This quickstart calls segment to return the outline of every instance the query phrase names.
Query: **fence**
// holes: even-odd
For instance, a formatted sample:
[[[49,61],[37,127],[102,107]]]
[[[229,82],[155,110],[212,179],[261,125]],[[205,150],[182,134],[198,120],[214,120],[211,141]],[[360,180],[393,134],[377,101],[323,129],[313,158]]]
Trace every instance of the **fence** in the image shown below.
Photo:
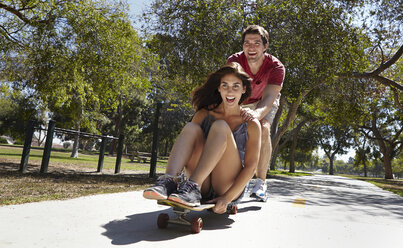
[[[97,172],[101,172],[102,170],[107,140],[112,139],[118,140],[117,156],[115,166],[115,174],[120,173],[121,161],[123,153],[124,136],[122,133],[119,138],[111,136],[99,135],[76,131],[67,129],[57,128],[55,121],[50,120],[47,129],[43,129],[35,126],[33,121],[29,121],[26,131],[24,146],[19,171],[22,172],[26,172],[32,140],[35,129],[39,130],[43,130],[47,132],[47,134],[42,159],[40,173],[47,173],[53,140],[54,134],[55,132],[60,133],[78,135],[84,137],[98,138],[102,139],[99,155]],[[149,177],[155,177],[156,173],[156,164],[158,155],[157,151],[158,135],[158,125],[162,103],[157,103],[153,127],[153,138],[152,151],[150,161],[150,170]]]
[[[76,131],[67,129],[57,128],[55,121],[51,120],[48,125],[48,129],[44,129],[40,127],[35,127],[34,122],[30,121],[27,128],[26,132],[24,146],[20,165],[19,172],[26,172],[27,168],[33,135],[35,130],[46,131],[47,133],[43,154],[42,159],[40,173],[47,173],[48,169],[51,151],[52,146],[53,142],[54,133],[78,135],[82,137],[88,137],[93,138],[102,139],[99,155],[98,163],[97,172],[101,172],[103,165],[106,143],[108,139],[114,140],[118,140],[118,145],[116,162],[115,167],[115,173],[119,173],[120,169],[123,146],[124,136],[120,134],[119,138],[111,136],[99,135]]]

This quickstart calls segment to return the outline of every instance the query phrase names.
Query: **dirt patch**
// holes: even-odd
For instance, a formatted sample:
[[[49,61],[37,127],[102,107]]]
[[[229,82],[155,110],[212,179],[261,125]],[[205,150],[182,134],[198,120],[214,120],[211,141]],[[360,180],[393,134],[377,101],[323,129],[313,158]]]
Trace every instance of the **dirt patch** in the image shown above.
[[[139,190],[144,189],[154,183],[155,179],[148,177],[148,173],[144,171],[122,171],[118,174],[114,174],[113,170],[104,169],[102,173],[98,173],[90,168],[84,168],[74,164],[54,163],[50,163],[48,173],[40,173],[40,161],[33,161],[28,164],[26,173],[19,173],[19,161],[11,159],[0,158],[0,205],[21,204],[21,203],[34,202],[48,200],[63,200],[88,195],[106,193],[110,193]]]

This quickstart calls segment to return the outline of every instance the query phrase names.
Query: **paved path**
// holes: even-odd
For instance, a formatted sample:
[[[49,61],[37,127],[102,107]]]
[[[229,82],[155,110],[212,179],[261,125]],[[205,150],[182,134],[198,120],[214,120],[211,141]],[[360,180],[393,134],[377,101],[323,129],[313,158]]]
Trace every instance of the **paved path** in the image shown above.
[[[60,248],[83,247],[87,248],[114,247],[216,247],[220,244],[226,247],[241,247],[330,248],[334,247],[357,248],[403,247],[401,236],[403,232],[403,198],[380,189],[368,183],[336,176],[312,176],[297,178],[269,179],[270,197],[268,203],[260,203],[247,199],[241,204],[237,215],[218,215],[208,212],[201,212],[205,225],[201,234],[191,235],[186,227],[172,225],[162,231],[156,227],[156,220],[159,213],[172,211],[166,207],[159,206],[153,201],[143,199],[140,192],[133,192],[93,196],[63,201],[53,201],[11,206],[0,207],[0,247],[43,247]]]

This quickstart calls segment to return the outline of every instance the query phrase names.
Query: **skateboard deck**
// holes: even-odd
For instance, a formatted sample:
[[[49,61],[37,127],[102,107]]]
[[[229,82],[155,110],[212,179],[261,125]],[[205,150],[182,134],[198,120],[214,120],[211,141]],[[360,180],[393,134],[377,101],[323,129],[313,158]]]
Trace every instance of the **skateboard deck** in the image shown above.
[[[174,208],[186,210],[185,209],[192,211],[203,211],[203,210],[212,208],[216,205],[214,204],[204,204],[194,207],[189,206],[176,202],[172,201],[167,199],[168,200],[159,200],[156,202],[160,205],[165,205],[170,206]]]
[[[162,205],[168,206],[172,207],[175,214],[175,218],[170,219],[169,215],[165,213],[162,213],[158,216],[157,225],[160,229],[166,228],[169,223],[174,224],[189,226],[192,233],[198,233],[202,230],[203,226],[203,221],[200,217],[189,220],[186,217],[187,214],[192,211],[197,211],[199,212],[208,209],[212,209],[216,204],[203,204],[199,206],[192,207],[179,203],[169,200],[157,200],[157,204]],[[230,213],[235,214],[239,208],[235,205],[231,207]]]

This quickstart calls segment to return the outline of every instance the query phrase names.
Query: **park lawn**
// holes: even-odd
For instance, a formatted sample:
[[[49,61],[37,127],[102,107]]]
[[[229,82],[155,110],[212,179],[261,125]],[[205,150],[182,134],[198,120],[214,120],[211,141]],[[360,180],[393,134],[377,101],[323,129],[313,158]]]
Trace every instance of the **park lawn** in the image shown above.
[[[155,178],[149,178],[149,164],[135,163],[126,158],[122,158],[121,169],[121,174],[114,174],[116,158],[105,156],[102,173],[97,173],[98,155],[83,154],[79,154],[79,158],[70,158],[70,152],[52,151],[49,166],[48,173],[43,174],[39,173],[43,150],[37,149],[31,149],[29,160],[26,173],[21,173],[18,171],[22,152],[22,148],[18,147],[0,146],[0,205],[9,205],[50,200],[64,200],[89,195],[142,190],[150,186],[155,182]],[[157,163],[157,173],[164,173],[166,162],[162,161]]]
[[[33,173],[20,173],[17,171],[3,171],[0,163],[0,205],[10,205],[51,200],[63,200],[90,195],[141,190],[152,185],[155,179],[149,178],[147,174],[116,175],[88,174],[69,174],[53,173],[41,174],[37,172]]]
[[[69,164],[79,166],[83,168],[93,169],[96,170],[98,166],[98,159],[100,157],[96,154],[86,154],[80,153],[78,158],[70,158],[71,151],[56,151],[52,150],[50,159],[50,163],[49,167],[51,167],[52,163]],[[22,147],[18,147],[0,146],[0,158],[6,158],[20,161],[22,153]],[[121,164],[121,169],[128,170],[145,171],[149,171],[149,163],[139,163],[131,162],[129,158],[122,157]],[[29,161],[35,161],[40,163],[42,159],[43,152],[42,148],[31,148],[30,152]],[[114,169],[116,162],[116,157],[105,156],[104,158],[103,169]],[[163,173],[165,170],[166,161],[157,161],[157,173]]]
[[[273,176],[311,176],[312,174],[313,173],[304,172],[300,172],[290,173],[289,171],[283,170],[270,170],[268,173],[268,177]]]
[[[368,177],[356,176],[346,175],[342,175],[344,176],[355,179],[360,180],[362,180],[373,184],[383,189],[394,193],[403,197],[403,180],[401,179],[387,179]]]

